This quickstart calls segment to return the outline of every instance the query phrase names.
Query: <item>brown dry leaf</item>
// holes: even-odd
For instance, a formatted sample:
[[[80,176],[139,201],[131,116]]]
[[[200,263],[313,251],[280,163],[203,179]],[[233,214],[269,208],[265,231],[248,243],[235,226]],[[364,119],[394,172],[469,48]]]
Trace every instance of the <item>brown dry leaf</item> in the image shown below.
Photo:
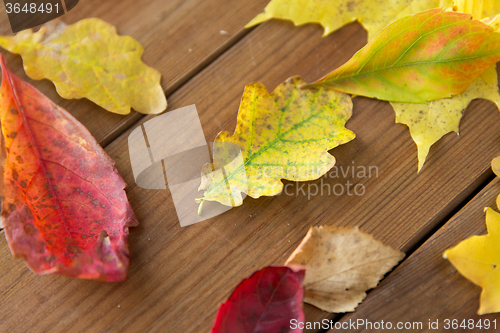
[[[306,267],[306,274],[304,282],[305,290],[304,302],[311,304],[325,311],[338,313],[354,311],[357,306],[366,296],[366,291],[375,287],[385,274],[404,258],[405,254],[388,246],[376,240],[372,236],[362,232],[357,228],[341,228],[327,226],[323,227],[312,227],[302,242],[287,261],[285,265],[298,264]]]

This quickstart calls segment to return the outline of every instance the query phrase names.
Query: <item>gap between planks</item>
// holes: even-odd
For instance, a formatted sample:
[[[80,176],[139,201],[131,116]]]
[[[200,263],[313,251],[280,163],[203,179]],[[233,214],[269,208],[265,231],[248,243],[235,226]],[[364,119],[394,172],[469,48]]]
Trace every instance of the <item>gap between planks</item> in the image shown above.
[[[465,207],[469,204],[483,191],[493,182],[496,177],[490,169],[485,174],[486,179],[477,186],[474,191],[470,194],[462,201],[433,228],[421,238],[417,239],[418,242],[412,246],[408,246],[407,249],[403,248],[401,249],[406,255],[404,259],[388,273],[384,277],[379,284],[387,278],[399,267],[405,262],[410,259],[415,252],[434,236],[449,222],[462,212]],[[333,313],[328,319],[334,322],[340,321],[344,318],[352,314],[353,313],[345,313],[337,314]],[[304,332],[311,333],[326,333],[332,331],[328,329],[321,329],[319,330],[304,330]],[[365,301],[369,300],[372,293],[374,291],[378,288],[378,286],[367,292],[367,296],[360,305]]]
[[[355,321],[359,319],[365,319],[373,323],[383,321],[393,323],[397,321],[413,323],[421,322],[423,326],[417,330],[421,332],[429,332],[444,331],[445,319],[457,320],[459,326],[465,320],[469,325],[469,320],[473,320],[476,325],[479,320],[496,321],[497,331],[499,323],[499,313],[478,316],[479,301],[481,292],[481,288],[462,276],[450,262],[441,257],[445,250],[457,245],[462,241],[474,235],[484,235],[488,233],[486,229],[484,207],[490,207],[497,212],[496,201],[500,188],[500,180],[496,177],[429,239],[411,255],[411,259],[404,262],[397,268],[381,283],[380,287],[372,291],[370,299],[359,307],[359,311],[347,314],[341,319]],[[458,327],[452,331],[462,332],[483,331],[477,325],[474,329]],[[439,330],[427,328],[428,322],[439,320]],[[339,331],[334,329],[324,332],[335,332]],[[412,300],[410,304],[404,300]]]
[[[207,298],[203,293],[218,293],[208,300],[208,305],[201,304],[209,322],[213,322],[213,313],[216,307],[206,307],[216,300],[223,297],[221,290],[234,289],[237,277],[259,268],[250,266],[255,263],[284,261],[287,251],[292,249],[300,240],[302,232],[306,230],[309,224],[326,223],[331,220],[323,214],[323,208],[328,213],[337,213],[337,225],[344,226],[351,222],[345,216],[357,211],[360,205],[372,215],[368,218],[362,215],[356,216],[357,223],[370,233],[377,233],[379,238],[384,237],[389,239],[392,244],[403,244],[397,246],[404,249],[410,249],[419,243],[414,234],[407,233],[408,239],[402,240],[389,234],[394,232],[394,227],[398,230],[408,229],[410,231],[416,228],[410,228],[400,221],[407,219],[415,223],[419,222],[407,214],[416,212],[415,204],[406,206],[408,211],[395,215],[393,210],[375,207],[390,203],[400,207],[403,203],[394,201],[390,193],[378,191],[380,186],[389,187],[396,193],[406,195],[404,190],[399,190],[405,186],[415,186],[425,197],[426,189],[419,186],[420,179],[437,179],[436,183],[443,185],[447,184],[438,180],[442,178],[447,178],[446,174],[449,170],[449,161],[441,162],[438,153],[442,153],[443,158],[450,159],[460,167],[468,167],[472,170],[465,173],[475,179],[471,182],[463,177],[454,181],[464,183],[460,186],[451,186],[456,194],[450,195],[450,188],[439,189],[440,193],[435,199],[439,204],[426,202],[440,207],[429,207],[429,212],[422,212],[425,217],[421,217],[423,226],[416,235],[425,235],[435,228],[436,223],[440,222],[473,192],[480,185],[481,181],[487,174],[489,168],[486,165],[490,156],[485,156],[482,149],[471,149],[471,140],[476,137],[468,129],[471,125],[471,117],[466,115],[465,135],[461,137],[462,148],[478,160],[468,165],[456,157],[462,156],[450,148],[459,146],[456,140],[452,146],[450,139],[445,139],[432,150],[428,164],[422,175],[415,177],[416,167],[416,150],[409,137],[408,130],[400,125],[393,125],[393,111],[386,105],[379,102],[356,98],[355,103],[359,109],[365,108],[365,114],[370,112],[370,108],[378,107],[376,115],[368,118],[377,118],[377,135],[380,135],[370,148],[363,147],[363,140],[369,141],[373,138],[365,127],[360,125],[368,120],[361,113],[356,115],[348,124],[348,128],[359,129],[360,140],[338,148],[334,152],[340,163],[350,158],[356,158],[357,162],[368,165],[367,163],[379,163],[385,167],[390,174],[386,174],[372,190],[377,190],[377,196],[384,195],[384,199],[378,199],[374,195],[372,204],[364,200],[350,208],[342,208],[342,198],[337,198],[337,204],[333,200],[330,205],[335,205],[335,212],[321,206],[324,200],[317,200],[307,201],[303,198],[265,198],[261,200],[249,200],[237,213],[233,212],[221,217],[219,221],[208,221],[203,225],[197,225],[188,230],[184,230],[182,244],[174,237],[179,235],[175,230],[175,224],[162,220],[166,214],[171,214],[171,205],[168,211],[155,205],[162,203],[166,196],[168,200],[168,193],[144,198],[144,192],[134,187],[128,164],[126,149],[126,132],[120,137],[122,141],[114,141],[105,148],[111,156],[115,156],[121,160],[118,164],[132,188],[129,192],[134,200],[138,214],[149,217],[136,231],[131,233],[133,251],[136,253],[128,281],[122,288],[123,292],[136,290],[138,288],[145,291],[144,297],[135,301],[141,301],[141,308],[153,304],[158,305],[158,308],[150,308],[147,313],[132,306],[125,316],[117,315],[113,328],[118,329],[124,327],[128,320],[132,321],[133,326],[126,326],[130,329],[142,325],[158,330],[163,322],[173,316],[180,322],[176,323],[179,327],[183,325],[181,320],[184,314],[178,313],[179,309],[183,310],[188,309],[197,310],[186,306],[186,303],[193,299],[193,293],[197,295],[196,299],[200,301]],[[238,80],[231,81],[231,76],[221,76],[227,80],[223,82],[226,88],[222,91],[217,91],[217,87],[207,87],[213,100],[221,99],[224,101],[217,104],[213,101],[206,101],[207,93],[198,91],[212,82],[211,70],[229,70],[237,68],[244,81],[257,78],[263,81],[271,91],[285,74],[295,74],[303,72],[310,78],[326,70],[316,65],[310,65],[311,60],[317,60],[316,52],[325,52],[325,57],[330,57],[334,59],[334,63],[329,65],[334,66],[336,62],[341,63],[351,55],[338,53],[339,45],[332,51],[331,43],[341,42],[334,36],[341,36],[351,44],[351,49],[342,52],[352,52],[357,47],[365,44],[364,35],[360,33],[360,27],[352,25],[326,39],[314,40],[308,45],[308,40],[312,38],[320,31],[315,27],[292,28],[292,24],[277,22],[270,22],[256,29],[252,34],[244,38],[227,52],[221,55],[221,59],[214,61],[213,66],[197,75],[195,82],[187,82],[186,89],[179,89],[172,100],[172,105],[183,106],[194,99],[202,105],[200,109],[202,116],[208,127],[205,133],[207,137],[212,138],[221,128],[232,130],[235,119],[238,101],[242,91]],[[142,272],[149,272],[152,268],[142,264],[145,258],[149,258],[151,262],[155,259],[149,251],[155,251],[155,255],[166,255],[165,251],[186,257],[191,253],[201,257],[206,253],[211,254],[210,260],[219,260],[214,262],[215,267],[210,267],[212,274],[192,278],[185,275],[187,271],[196,272],[192,267],[197,267],[199,272],[206,268],[194,265],[200,261],[194,261],[183,266],[179,266],[181,261],[169,258],[173,266],[168,266],[169,271],[174,271],[178,273],[172,278],[165,276],[168,281],[175,284],[180,278],[183,283],[178,285],[176,290],[166,286],[160,285],[155,275],[148,276],[152,281],[144,285]],[[237,233],[231,234],[231,242],[240,242],[245,246],[244,240],[250,239],[254,244],[246,248],[254,251],[251,263],[239,264],[237,259],[242,257],[247,258],[248,254],[241,254],[238,247],[233,248],[225,243],[223,239],[215,237],[219,234],[227,235],[231,233],[226,230],[232,225],[226,220],[250,213],[254,214],[254,209],[261,217],[251,223],[242,223]],[[164,232],[171,223],[174,230],[167,229],[171,238],[164,238],[156,245],[143,246],[145,229],[149,232]],[[296,225],[292,235],[278,230],[281,224],[274,220],[279,212],[283,218],[298,219],[302,220],[300,226]],[[93,327],[106,327],[106,320],[96,314],[103,305],[96,304],[95,308],[88,309],[86,313],[91,318]],[[227,257],[235,267],[224,265],[225,257],[221,257],[210,248],[203,248],[204,232],[212,235],[216,238],[204,239],[213,247],[218,247],[218,251],[229,250]],[[254,54],[260,65],[252,69],[250,59],[245,58],[247,62],[237,61],[236,57],[245,57],[252,48],[246,49],[245,43],[250,43],[252,47],[262,54]],[[221,270],[236,277],[230,280],[230,286],[214,290],[210,285],[217,285],[222,273],[216,270]],[[260,48],[248,41],[254,37],[266,38],[271,45]],[[260,234],[263,230],[270,233],[265,235],[275,240],[272,246],[263,243],[264,237],[254,238],[255,232]],[[306,311],[310,316],[308,320],[318,317],[325,318],[324,314],[307,305]],[[389,214],[388,219],[395,219],[392,224],[370,223],[381,219],[380,215],[381,211]],[[276,246],[276,240],[282,240],[283,234],[295,243]],[[165,295],[176,300],[176,307],[170,308],[161,295]],[[47,320],[48,314],[37,319],[46,323],[57,324],[52,314]],[[304,47],[304,43],[308,48],[316,46],[317,50],[306,51],[312,55],[305,54],[301,49],[297,49],[297,45]],[[266,58],[266,47],[271,52],[277,53],[277,58],[270,60]],[[287,205],[291,199],[294,204],[286,211],[279,210],[277,205]],[[264,245],[269,251],[278,250],[284,255],[273,254],[269,255],[261,250]],[[190,235],[197,240],[188,247],[183,247]],[[274,228],[270,229],[262,219],[261,215],[267,217]],[[494,143],[491,139],[485,141],[484,145],[490,149]],[[294,51],[294,60],[287,59],[288,54],[282,54]],[[157,287],[154,294],[148,289],[151,284]],[[102,291],[110,290],[111,286],[98,286]],[[277,67],[273,70],[267,71],[260,67],[270,68],[273,64]],[[199,318],[198,322],[207,326],[205,318]],[[492,118],[491,114],[487,114],[489,121],[487,125],[491,127]],[[486,104],[482,102],[479,104],[475,102],[476,110],[478,105],[484,108]],[[210,112],[203,112],[209,109],[211,102],[215,105]],[[196,252],[199,243],[204,252]],[[283,42],[283,45],[279,44],[281,39],[286,39],[289,45]],[[190,283],[194,289],[188,293],[185,289],[190,287]],[[394,154],[399,156],[400,160],[392,159]],[[413,198],[417,204],[423,202],[417,198]],[[378,157],[370,151],[375,150],[379,153]],[[140,317],[142,324],[133,320]],[[175,252],[177,246],[184,251]],[[391,145],[397,139],[397,146]],[[186,293],[182,297],[178,295],[182,292]],[[75,310],[80,310],[75,302]],[[169,316],[168,309],[174,314]],[[196,85],[198,81],[205,85]],[[312,203],[319,206],[307,206]],[[162,228],[158,228],[157,224],[162,224]],[[160,209],[162,216],[157,216]],[[157,252],[156,246],[162,247],[157,250],[162,252]],[[229,60],[228,64],[221,60]],[[99,294],[91,294],[96,298]],[[244,65],[250,65],[248,70]],[[486,133],[488,127],[483,127]],[[416,178],[418,182],[411,183]],[[430,190],[431,195],[437,195]],[[59,322],[60,327],[65,323]],[[148,199],[148,203],[141,206]],[[85,325],[80,321],[78,325]],[[233,88],[236,81],[237,87]],[[82,298],[77,301],[82,303]],[[262,206],[268,210],[262,210]],[[274,202],[269,205],[270,200]],[[388,136],[385,132],[390,132]],[[246,236],[241,236],[244,232]],[[227,285],[228,281],[223,281]],[[87,283],[87,288],[91,284]],[[123,317],[123,321],[118,320]],[[381,164],[388,160],[385,164]],[[79,293],[79,289],[75,293]]]

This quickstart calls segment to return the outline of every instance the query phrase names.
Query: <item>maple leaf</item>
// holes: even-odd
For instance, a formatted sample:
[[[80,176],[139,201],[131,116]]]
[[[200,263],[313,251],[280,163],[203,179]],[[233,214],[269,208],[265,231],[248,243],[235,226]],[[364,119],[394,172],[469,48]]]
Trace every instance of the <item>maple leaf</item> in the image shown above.
[[[475,284],[481,287],[482,291],[480,299],[480,307],[478,311],[479,315],[491,313],[500,312],[500,215],[490,208],[486,208],[486,222],[488,234],[483,236],[473,236],[454,247],[445,251],[443,257],[449,260],[454,267],[465,277]]]
[[[319,81],[303,87],[329,87],[342,92],[376,98],[393,102],[416,103],[423,103],[456,95],[466,90],[475,79],[500,59],[500,34],[494,33],[492,28],[478,20],[472,20],[469,14],[446,12],[442,9],[433,9],[400,19],[384,29],[371,41],[345,64]]]
[[[0,90],[0,114],[5,168],[3,176],[3,195],[1,221],[10,249],[14,256],[23,258],[30,269],[39,274],[56,273],[74,277],[107,281],[121,281],[125,279],[129,261],[127,244],[128,227],[137,226],[137,221],[123,190],[126,184],[114,167],[114,163],[99,145],[86,128],[66,111],[55,104],[33,87],[16,76],[6,67],[2,55],[0,58],[3,78]]]
[[[203,198],[196,201],[202,204],[206,200],[219,202],[225,205],[237,207],[242,204],[241,191],[254,198],[277,195],[283,190],[281,179],[304,181],[318,179],[334,166],[335,158],[326,151],[355,139],[354,133],[344,127],[352,114],[352,101],[348,95],[325,89],[311,90],[302,90],[298,87],[305,82],[301,77],[293,77],[278,86],[271,95],[261,83],[254,83],[246,86],[241,102],[236,129],[233,135],[222,131],[216,138],[213,156],[214,166],[207,165],[204,169],[200,190],[205,190]],[[228,147],[236,147],[241,151],[242,159],[227,158],[235,155],[223,150]],[[211,172],[215,169],[225,168],[225,174]]]
[[[339,313],[343,312],[354,311],[357,306],[366,296],[366,291],[375,287],[385,274],[404,258],[405,254],[387,246],[376,240],[370,235],[364,233],[355,228],[319,227],[312,227],[302,242],[287,261],[286,265],[299,265],[307,268],[304,282],[305,290],[305,296],[304,301],[313,305],[325,311]]]
[[[138,112],[146,114],[155,114],[164,111],[167,105],[166,98],[160,83],[161,76],[159,72],[145,65],[141,60],[144,47],[131,37],[117,35],[115,27],[97,18],[89,18],[68,26],[59,21],[52,21],[43,26],[38,32],[33,33],[31,29],[23,31],[14,36],[0,36],[0,46],[23,57],[24,67],[28,76],[35,80],[48,79],[53,81],[59,94],[63,97],[69,99],[87,98],[107,110],[118,114],[128,114],[131,107]]]
[[[401,123],[408,126],[413,139],[417,145],[418,151],[418,171],[420,172],[423,167],[431,146],[439,140],[445,135],[451,132],[459,133],[459,125],[463,114],[472,100],[480,98],[489,100],[493,102],[500,108],[500,95],[498,87],[498,79],[496,69],[496,64],[489,68],[472,83],[463,93],[449,98],[432,101],[425,104],[401,103],[391,103],[396,113],[396,123]],[[500,12],[500,6],[489,0],[478,0],[474,1],[464,0],[457,0],[451,8],[455,11],[472,14],[475,19],[483,19],[482,22],[491,26],[495,29],[500,28],[500,17],[484,18]]]
[[[495,65],[488,69],[471,84],[467,90],[460,94],[451,98],[433,101],[425,104],[405,103],[391,103],[396,113],[396,123],[401,123],[408,126],[412,137],[418,148],[418,171],[421,171],[431,146],[439,140],[445,135],[451,132],[459,133],[459,124],[464,112],[472,100],[479,98],[487,99],[493,101],[500,109],[500,95],[498,87],[498,81],[496,67]]]
[[[304,322],[304,314],[302,308],[304,270],[298,267],[266,267],[241,282],[233,292],[229,298],[219,309],[211,333],[228,333],[243,332],[250,333],[303,332],[298,328],[291,328],[291,322],[294,318],[298,322]]]
[[[368,40],[372,39],[377,33],[390,23],[402,17],[416,13],[425,10],[438,7],[447,7],[451,5],[452,0],[273,0],[265,7],[265,12],[260,14],[247,24],[247,28],[251,27],[273,18],[292,20],[295,25],[302,25],[308,23],[320,23],[324,28],[324,37],[347,24],[358,20],[368,32]]]

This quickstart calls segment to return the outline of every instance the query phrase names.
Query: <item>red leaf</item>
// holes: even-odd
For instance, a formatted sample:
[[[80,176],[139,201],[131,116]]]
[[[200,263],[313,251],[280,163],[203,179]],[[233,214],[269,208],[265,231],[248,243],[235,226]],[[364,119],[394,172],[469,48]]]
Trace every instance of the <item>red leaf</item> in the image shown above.
[[[125,279],[129,263],[127,241],[129,227],[137,225],[137,221],[124,192],[125,182],[114,167],[114,163],[82,124],[36,89],[16,76],[8,69],[0,55],[0,64],[3,73],[0,91],[0,110],[2,137],[5,147],[4,193],[1,222],[10,248],[14,256],[23,258],[30,269],[39,274],[56,273],[74,277],[107,281],[121,281]]]
[[[302,308],[302,302],[304,294],[302,283],[306,271],[301,267],[296,268],[284,267],[267,267],[255,273],[240,283],[226,302],[219,308],[212,333],[249,333],[253,332],[266,333],[277,333],[302,332],[302,329],[292,329],[291,320],[295,319],[299,322],[304,322],[304,314]]]

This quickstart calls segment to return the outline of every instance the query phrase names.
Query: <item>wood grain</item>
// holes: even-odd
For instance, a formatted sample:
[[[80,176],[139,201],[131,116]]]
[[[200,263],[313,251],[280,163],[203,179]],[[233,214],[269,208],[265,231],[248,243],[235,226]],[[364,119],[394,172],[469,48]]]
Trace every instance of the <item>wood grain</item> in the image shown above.
[[[489,164],[492,158],[500,154],[500,116],[495,106],[487,101],[475,101],[468,110],[463,120],[460,137],[449,135],[433,147],[423,171],[417,176],[417,153],[407,128],[394,122],[394,112],[388,103],[357,97],[354,101],[354,116],[346,126],[358,135],[354,141],[332,151],[341,167],[378,167],[378,177],[358,178],[350,173],[304,184],[328,185],[364,184],[364,196],[308,195],[298,191],[293,194],[255,200],[247,198],[242,206],[210,220],[185,228],[180,228],[169,191],[144,190],[136,186],[131,172],[127,143],[129,130],[111,143],[106,149],[129,185],[128,196],[141,224],[130,231],[131,265],[128,281],[118,284],[108,284],[70,279],[58,276],[35,276],[26,269],[23,262],[12,259],[5,243],[0,245],[0,289],[3,294],[0,316],[0,331],[25,331],[33,328],[39,331],[74,332],[104,331],[115,332],[208,332],[218,307],[242,279],[264,266],[282,264],[305,235],[311,225],[357,226],[389,245],[406,251],[414,247],[450,213],[491,175]],[[366,33],[358,24],[352,24],[323,39],[321,27],[314,25],[295,28],[290,22],[272,21],[259,26],[169,97],[170,110],[193,104],[197,106],[207,141],[213,140],[220,130],[234,131],[239,102],[245,85],[253,81],[263,82],[270,91],[290,76],[299,74],[311,81],[340,66],[366,43]],[[315,321],[331,316],[306,304],[306,320]]]
[[[479,319],[488,319],[492,321],[496,319],[497,329],[491,328],[487,330],[476,328],[472,330],[460,328],[456,330],[449,330],[455,332],[497,332],[500,328],[500,314],[495,314],[480,316],[476,314],[479,307],[479,299],[481,288],[476,286],[462,276],[454,268],[449,261],[443,259],[442,255],[445,250],[474,235],[482,235],[487,233],[485,222],[484,207],[491,207],[497,211],[495,201],[497,196],[500,192],[500,181],[495,179],[438,231],[382,282],[369,296],[353,314],[346,315],[341,322],[347,322],[362,319],[372,322],[390,322],[395,325],[399,322],[422,323],[422,328],[411,332],[440,332],[444,330],[445,319],[457,319],[459,324],[464,320],[472,319],[477,323]],[[433,323],[439,321],[439,330],[430,330],[428,326],[429,320]],[[350,330],[339,329],[328,332],[356,332],[367,331],[366,329]],[[376,332],[384,330],[373,329],[369,332]]]
[[[246,1],[228,0],[222,2],[218,0],[154,0],[138,2],[134,0],[114,1],[85,0],[80,2],[75,8],[61,18],[65,22],[71,24],[85,18],[98,17],[116,26],[119,34],[132,36],[144,46],[145,50],[143,61],[148,65],[158,70],[162,75],[162,86],[168,96],[170,94],[232,45],[249,31],[243,28],[246,23],[265,6],[267,0]],[[55,102],[73,114],[78,120],[84,124],[102,145],[106,145],[134,123],[143,116],[134,111],[126,116],[109,113],[88,100],[65,100],[58,95],[52,83],[48,80],[38,81],[30,80],[24,73],[20,57],[9,54],[2,49],[2,53],[6,54],[7,65],[19,76],[32,84]],[[0,34],[12,35],[5,10],[2,4],[0,14]]]

